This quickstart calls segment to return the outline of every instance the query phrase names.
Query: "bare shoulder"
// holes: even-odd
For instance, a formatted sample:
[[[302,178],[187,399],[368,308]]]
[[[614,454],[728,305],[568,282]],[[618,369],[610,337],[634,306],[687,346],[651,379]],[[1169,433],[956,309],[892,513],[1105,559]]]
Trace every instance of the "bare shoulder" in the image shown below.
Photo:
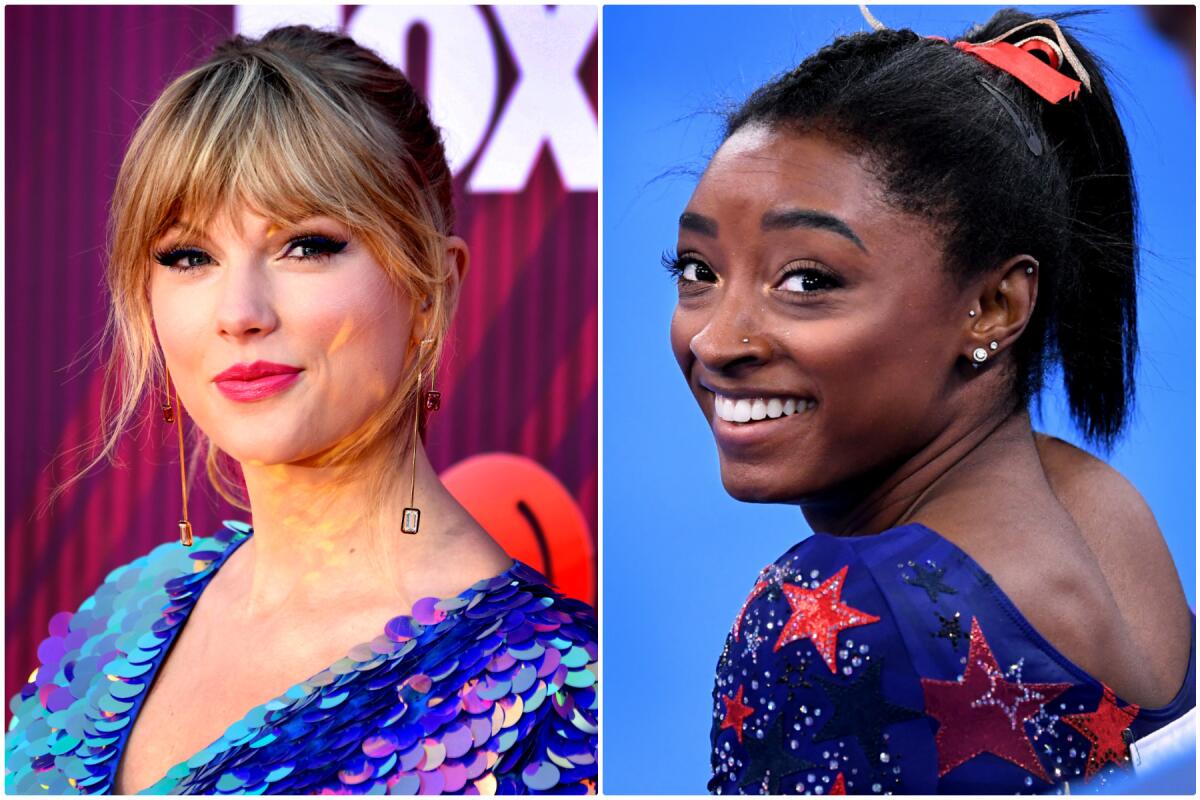
[[[1102,460],[1078,447],[1055,437],[1035,433],[1039,456],[1048,479],[1055,494],[1083,530],[1099,534],[1119,530],[1124,532],[1123,540],[1131,544],[1137,540],[1151,540],[1163,544],[1162,551],[1169,558],[1156,520],[1150,507],[1136,487],[1118,471]]]
[[[1153,653],[1140,668],[1150,687],[1142,689],[1143,696],[1153,704],[1171,699],[1186,673],[1191,614],[1177,569],[1151,509],[1135,486],[1112,466],[1081,449],[1056,438],[1035,433],[1039,456],[1052,490],[1072,518],[1092,554],[1123,619],[1126,632],[1144,653]]]

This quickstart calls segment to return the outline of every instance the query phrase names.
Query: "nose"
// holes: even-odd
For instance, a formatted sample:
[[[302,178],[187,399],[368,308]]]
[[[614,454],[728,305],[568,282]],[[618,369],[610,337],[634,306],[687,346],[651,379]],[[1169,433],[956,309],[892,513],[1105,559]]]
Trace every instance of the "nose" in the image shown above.
[[[699,362],[707,369],[714,372],[727,372],[743,366],[748,366],[768,361],[771,355],[770,340],[761,326],[765,313],[755,299],[728,292],[713,306],[711,315],[705,325],[690,341],[690,350]]]
[[[221,335],[238,339],[269,334],[278,326],[279,320],[274,306],[270,281],[267,271],[248,261],[230,264],[221,277],[222,283],[214,320]]]

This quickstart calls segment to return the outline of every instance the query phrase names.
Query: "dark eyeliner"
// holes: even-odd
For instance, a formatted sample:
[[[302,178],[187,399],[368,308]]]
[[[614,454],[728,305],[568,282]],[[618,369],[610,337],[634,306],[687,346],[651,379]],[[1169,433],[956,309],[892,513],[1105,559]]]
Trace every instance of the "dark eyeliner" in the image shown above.
[[[287,244],[284,252],[288,252],[297,246],[309,246],[320,250],[321,252],[313,256],[301,257],[301,260],[325,258],[341,252],[348,245],[348,240],[339,239],[323,234],[313,232],[302,234],[290,240]]]
[[[182,245],[172,246],[162,250],[155,251],[153,257],[159,264],[176,271],[185,271],[197,268],[198,265],[187,267],[179,267],[175,265],[182,257],[194,255],[207,257],[208,253],[193,245],[184,244]]]
[[[349,241],[315,232],[308,232],[295,237],[288,241],[283,252],[286,253],[298,246],[311,247],[319,252],[312,255],[304,256],[289,256],[289,258],[302,261],[323,260],[343,251]],[[209,257],[207,253],[201,248],[188,244],[169,247],[153,253],[153,257],[160,264],[175,271],[184,272],[196,269],[204,265],[193,265],[185,267],[176,266],[180,259],[189,256]]]

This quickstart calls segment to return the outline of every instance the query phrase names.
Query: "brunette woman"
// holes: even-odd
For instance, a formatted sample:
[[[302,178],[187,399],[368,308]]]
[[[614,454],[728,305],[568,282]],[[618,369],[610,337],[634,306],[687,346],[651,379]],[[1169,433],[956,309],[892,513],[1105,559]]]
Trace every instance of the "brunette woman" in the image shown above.
[[[1136,242],[1134,190],[1126,141],[1099,64],[1058,22],[1007,10],[953,42],[888,28],[841,38],[754,93],[728,120],[725,136],[679,220],[678,255],[669,264],[680,289],[671,334],[675,355],[717,441],[723,485],[739,501],[798,503],[816,533],[762,570],[732,626],[718,664],[713,700],[711,790],[720,793],[1041,792],[1068,781],[1097,782],[1130,767],[1131,747],[1151,751],[1156,737],[1195,707],[1193,617],[1153,515],[1135,488],[1102,460],[1032,429],[1028,409],[1052,367],[1061,367],[1074,420],[1101,448],[1122,435],[1134,395]]]

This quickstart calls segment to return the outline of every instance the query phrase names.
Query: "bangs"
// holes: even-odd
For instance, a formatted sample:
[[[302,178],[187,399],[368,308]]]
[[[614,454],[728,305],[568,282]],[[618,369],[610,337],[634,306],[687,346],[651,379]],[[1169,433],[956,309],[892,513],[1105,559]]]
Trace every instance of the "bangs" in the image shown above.
[[[369,154],[390,151],[399,146],[385,130],[369,131],[344,110],[347,106],[324,85],[292,69],[285,73],[262,58],[242,58],[214,65],[181,82],[179,103],[167,105],[173,112],[151,125],[142,162],[147,180],[139,181],[144,191],[138,202],[148,212],[143,246],[147,252],[167,230],[178,225],[188,236],[198,236],[223,213],[241,228],[236,209],[243,207],[274,221],[291,225],[314,215],[331,216],[359,231],[374,222],[354,210],[380,208],[380,190],[389,191],[388,169]]]

